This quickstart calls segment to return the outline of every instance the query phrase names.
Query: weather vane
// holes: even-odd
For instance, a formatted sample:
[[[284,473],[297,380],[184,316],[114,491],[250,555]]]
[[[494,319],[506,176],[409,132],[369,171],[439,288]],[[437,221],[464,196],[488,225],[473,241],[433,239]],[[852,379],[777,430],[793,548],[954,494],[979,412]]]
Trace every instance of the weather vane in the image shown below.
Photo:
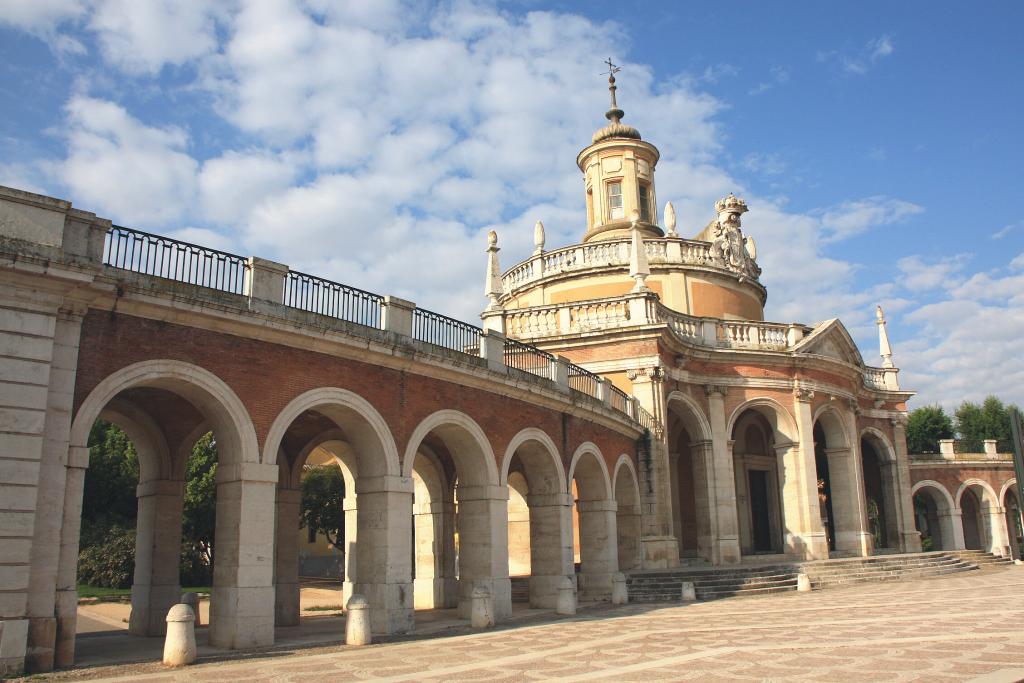
[[[609,87],[611,103],[611,107],[608,113],[607,112],[605,117],[617,124],[623,115],[622,111],[618,109],[616,94],[617,88],[615,84],[616,80],[614,74],[622,69],[613,63],[610,57],[603,63],[607,64],[609,71],[601,73],[609,75]]]
[[[614,82],[614,74],[620,71],[621,68],[613,64],[610,57],[604,62],[609,66],[609,71],[603,73],[600,75],[609,75]]]

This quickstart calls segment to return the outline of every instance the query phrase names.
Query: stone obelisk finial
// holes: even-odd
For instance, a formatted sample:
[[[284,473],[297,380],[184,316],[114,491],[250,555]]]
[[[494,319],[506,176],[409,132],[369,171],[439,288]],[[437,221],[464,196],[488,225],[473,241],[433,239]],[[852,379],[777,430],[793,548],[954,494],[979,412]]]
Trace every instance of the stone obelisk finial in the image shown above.
[[[488,258],[485,293],[489,300],[489,304],[485,310],[490,311],[501,310],[500,298],[503,292],[498,255],[500,249],[497,245],[498,237],[496,231],[492,230],[488,234],[488,246],[487,250]]]
[[[882,366],[888,368],[894,367],[892,356],[892,351],[887,332],[886,323],[882,306],[876,305],[876,316],[879,333],[880,354],[883,360]]]
[[[631,219],[632,235],[630,265],[630,275],[635,281],[635,285],[631,291],[635,293],[648,291],[646,284],[646,279],[650,274],[645,245],[637,226],[640,217],[638,210],[632,210]]]
[[[679,237],[675,230],[676,224],[676,216],[674,208],[671,201],[667,202],[664,208],[664,224],[666,231],[666,237]]]

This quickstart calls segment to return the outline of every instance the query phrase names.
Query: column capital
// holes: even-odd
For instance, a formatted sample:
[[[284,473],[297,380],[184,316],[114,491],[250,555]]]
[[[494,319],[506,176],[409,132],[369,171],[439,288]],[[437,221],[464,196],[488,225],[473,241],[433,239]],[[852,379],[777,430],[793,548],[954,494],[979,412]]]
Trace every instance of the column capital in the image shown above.
[[[664,380],[665,376],[664,369],[660,366],[650,366],[652,367],[633,368],[626,371],[627,376],[633,383],[650,382],[660,382]]]
[[[157,479],[141,482],[137,485],[136,492],[136,497],[141,498],[151,496],[179,496],[183,494],[184,482],[180,480]]]
[[[798,402],[805,403],[810,403],[814,397],[814,391],[798,385],[793,388],[794,397]]]
[[[708,384],[703,386],[706,396],[710,399],[724,399],[727,393],[727,388],[721,385]]]
[[[617,511],[618,507],[616,501],[609,499],[604,499],[600,500],[583,500],[575,502],[579,513],[595,511]]]
[[[567,493],[552,493],[548,494],[527,494],[526,499],[527,503],[530,508],[539,507],[552,507],[556,506],[563,507],[567,507],[572,505],[573,501],[571,494]]]
[[[355,488],[357,495],[365,493],[382,493],[386,492],[403,493],[413,493],[414,489],[413,479],[410,477],[404,477],[388,475],[373,477],[356,477]]]
[[[509,498],[509,490],[507,486],[480,485],[472,485],[468,486],[460,485],[456,487],[456,498],[460,503],[475,500],[488,500],[507,501]]]

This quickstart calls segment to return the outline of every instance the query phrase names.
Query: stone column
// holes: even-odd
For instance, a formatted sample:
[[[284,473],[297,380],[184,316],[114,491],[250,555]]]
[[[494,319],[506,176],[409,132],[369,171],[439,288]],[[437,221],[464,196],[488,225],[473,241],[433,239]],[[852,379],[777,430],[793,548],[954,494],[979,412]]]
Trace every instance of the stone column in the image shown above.
[[[77,569],[79,550],[84,480],[89,461],[89,448],[82,446],[73,446],[68,448],[68,463],[66,473],[63,513],[57,581],[56,603],[57,625],[55,656],[55,666],[66,667],[74,664],[77,627],[78,596],[77,591]]]
[[[446,608],[457,605],[457,581],[455,577],[455,563],[453,539],[454,523],[454,504],[448,501],[414,504],[415,554],[414,604],[417,609]]]
[[[531,557],[531,573],[529,583],[530,606],[540,608],[554,608],[557,603],[559,580],[574,575],[573,556],[573,546],[571,534],[572,522],[572,499],[570,494],[564,493],[528,495]]]
[[[642,566],[641,527],[641,512],[640,505],[625,505],[617,502],[616,521],[617,534],[618,568],[621,573],[638,569]]]
[[[414,629],[413,593],[411,553],[412,541],[413,481],[410,477],[380,476],[376,477],[356,477],[356,488],[359,504],[358,523],[359,551],[357,555],[357,581],[354,592],[365,597],[370,606],[371,628],[374,633],[386,635],[408,633]]]
[[[981,513],[988,517],[989,533],[989,551],[997,554],[1001,552],[1010,545],[1007,530],[1007,525],[1005,511],[1001,506],[989,504]]]
[[[577,501],[577,509],[579,518],[580,552],[581,564],[579,578],[579,592],[585,600],[609,601],[611,597],[613,575],[618,571],[616,515],[617,506],[614,500]]]
[[[964,538],[962,518],[962,513],[960,509],[951,509],[946,511],[938,510],[937,515],[940,519],[940,525],[942,548],[944,550],[964,550],[966,547]]]
[[[508,488],[503,486],[470,486],[460,485],[457,490],[457,522],[460,542],[459,553],[459,597],[458,610],[460,618],[468,619],[470,615],[472,590],[478,586],[488,589],[493,599],[495,619],[499,621],[507,619],[511,616],[511,586],[508,573],[507,507],[508,503]]]
[[[222,462],[217,468],[216,535],[216,554],[210,610],[209,641],[216,647],[238,649],[269,646],[274,643],[274,556],[275,496],[279,475],[279,466],[247,462],[226,465]]]
[[[72,311],[63,307],[57,314],[51,337],[20,337],[16,347],[18,356],[45,362],[49,365],[48,385],[45,395],[45,412],[23,413],[21,408],[44,394],[26,386],[23,399],[12,401],[18,408],[8,410],[13,431],[31,433],[41,426],[43,439],[37,489],[22,488],[2,492],[0,496],[16,509],[35,509],[30,572],[24,572],[28,579],[28,611],[29,623],[26,668],[31,671],[49,671],[54,667],[57,645],[57,589],[67,488],[69,445],[79,341],[84,308]],[[72,507],[77,507],[80,516],[80,487],[77,501],[71,500]],[[80,467],[88,467],[88,455]]]
[[[345,496],[343,502],[343,513],[345,532],[345,547],[343,559],[344,564],[343,599],[343,604],[347,605],[348,601],[355,593],[355,586],[357,582],[358,552],[358,495],[346,485]]]
[[[734,465],[724,408],[725,388],[710,385],[705,388],[709,403],[709,418],[712,434],[711,443],[700,450],[701,466],[705,476],[709,529],[711,562],[716,565],[740,563],[741,557]]]
[[[129,621],[129,632],[141,636],[158,636],[166,633],[166,616],[169,609],[180,602],[180,567],[184,482],[172,480],[150,480],[137,486],[138,512],[136,523],[136,548],[135,569],[131,596],[132,606]]]
[[[906,415],[902,415],[891,420],[893,431],[893,440],[896,458],[896,507],[895,512],[898,516],[898,525],[900,537],[900,550],[907,553],[920,552],[921,548],[920,533],[916,530],[911,492],[911,483],[909,471],[909,457],[907,452],[905,428],[906,422]]]
[[[300,522],[301,490],[278,488],[276,494],[275,602],[275,626],[297,626],[300,622],[300,592],[298,578],[298,553]]]
[[[859,449],[842,447],[825,449],[828,462],[837,551],[864,558],[871,554],[871,536],[868,530],[862,468],[859,458]]]
[[[633,384],[633,394],[643,408],[656,418],[661,428],[650,434],[649,453],[640,452],[638,459],[638,481],[641,494],[643,567],[648,568],[665,568],[677,566],[679,562],[679,545],[673,531],[671,472],[669,464],[669,446],[664,428],[666,411],[663,385],[664,373],[661,367],[656,366],[628,371],[628,376]]]
[[[777,448],[780,452],[780,458],[786,537],[785,541],[788,551],[808,560],[828,559],[828,543],[821,516],[818,493],[811,407],[813,392],[798,388],[794,392],[799,443],[777,444]]]

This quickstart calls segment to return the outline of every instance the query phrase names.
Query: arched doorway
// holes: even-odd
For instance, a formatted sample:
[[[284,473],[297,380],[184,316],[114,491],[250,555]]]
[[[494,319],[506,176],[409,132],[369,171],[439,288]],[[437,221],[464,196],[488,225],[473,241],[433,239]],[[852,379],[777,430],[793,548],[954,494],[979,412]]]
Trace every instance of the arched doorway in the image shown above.
[[[882,440],[880,436],[872,432],[862,433],[861,444],[861,455],[868,530],[872,538],[872,544],[875,550],[896,550],[900,548],[899,509],[896,493],[898,489],[896,467],[887,443]]]
[[[297,623],[299,614],[298,555],[300,488],[304,466],[312,453],[334,460],[344,479],[344,497],[339,515],[344,515],[344,555],[345,577],[343,600],[358,592],[370,603],[371,627],[376,634],[407,633],[413,626],[410,558],[412,506],[412,483],[401,482],[397,451],[389,429],[372,404],[349,390],[328,387],[311,390],[293,399],[281,412],[270,427],[264,448],[264,459],[275,458],[281,471],[276,516],[276,618],[281,625]],[[403,537],[409,540],[402,545],[398,540]]]
[[[953,499],[943,485],[937,482],[928,480],[916,483],[912,491],[912,497],[916,530],[921,534],[923,551],[955,550],[964,548],[961,524],[954,518],[958,516]]]
[[[741,551],[745,555],[774,554],[783,552],[783,517],[781,504],[779,475],[781,468],[775,452],[775,432],[768,420],[757,410],[747,410],[736,420],[732,431],[734,467]]]
[[[559,583],[565,578],[573,576],[573,550],[571,542],[571,497],[565,492],[566,480],[558,452],[551,438],[540,429],[524,429],[511,440],[503,462],[503,476],[509,488],[508,517],[508,563],[510,576],[528,577],[528,600],[531,607],[552,608],[557,604]]]
[[[593,444],[587,443],[579,447],[574,455],[570,468],[570,490],[575,496],[574,505],[578,521],[578,532],[580,567],[578,577],[578,590],[582,600],[605,601],[610,599],[613,575],[618,571],[618,560],[616,518],[616,505],[613,497],[608,470],[602,454]]]
[[[960,502],[961,516],[963,527],[964,540],[965,548],[971,550],[987,550],[990,543],[990,531],[987,524],[987,520],[983,519],[982,512],[982,504],[976,492],[969,487],[961,493]]]
[[[72,423],[69,444],[69,462],[88,461],[88,436],[96,420],[102,417],[122,424],[136,445],[140,466],[135,565],[130,630],[152,636],[163,632],[165,612],[180,599],[181,522],[186,465],[194,443],[210,431],[218,453],[215,523],[216,550],[211,594],[210,643],[219,647],[236,648],[270,645],[273,641],[273,607],[272,564],[273,528],[259,522],[273,511],[277,467],[262,465],[252,422],[237,395],[219,378],[200,367],[175,360],[143,361],[120,369],[98,383],[78,407]],[[84,468],[68,467],[63,519],[52,521],[61,525],[57,585],[67,587],[58,591],[56,634],[57,665],[73,663],[76,623],[76,573],[79,545]],[[244,600],[248,610],[243,615],[238,606]]]
[[[444,535],[438,548],[454,549],[455,562],[452,570],[457,578],[457,607],[460,618],[470,618],[472,592],[477,587],[486,588],[493,598],[495,619],[504,620],[511,616],[511,593],[508,556],[508,491],[500,484],[497,464],[491,445],[479,425],[465,414],[454,410],[441,410],[427,417],[415,428],[406,447],[403,465],[406,476],[412,476],[425,445],[442,466],[446,474],[445,480],[453,486],[454,524],[450,527],[443,523],[433,525],[434,534],[439,527]],[[418,554],[426,546],[417,544],[417,565],[421,567],[426,560]],[[445,595],[444,605],[452,605],[452,600]],[[434,567],[438,566],[439,560],[434,558]]]
[[[1024,554],[1024,520],[1017,488],[1016,480],[1010,480],[1004,487],[1002,499],[1004,512],[1006,519],[1006,530],[1013,559],[1020,559]]]
[[[866,507],[862,487],[859,483],[861,472],[855,450],[850,446],[853,441],[846,430],[844,417],[832,403],[824,405],[818,412],[814,424],[813,431],[819,512],[828,542],[830,556],[865,556],[870,553],[871,542],[867,532]]]
[[[613,488],[615,493],[618,558],[618,569],[623,572],[641,568],[642,555],[641,540],[641,515],[638,483],[632,463],[627,455],[622,455],[617,463],[613,479]]]
[[[680,558],[698,558],[711,562],[720,561],[721,548],[716,548],[716,531],[723,523],[733,529],[722,534],[735,539],[735,521],[717,519],[712,513],[716,472],[714,466],[710,428],[699,406],[686,394],[675,392],[669,395],[667,419],[673,530],[678,543]]]

